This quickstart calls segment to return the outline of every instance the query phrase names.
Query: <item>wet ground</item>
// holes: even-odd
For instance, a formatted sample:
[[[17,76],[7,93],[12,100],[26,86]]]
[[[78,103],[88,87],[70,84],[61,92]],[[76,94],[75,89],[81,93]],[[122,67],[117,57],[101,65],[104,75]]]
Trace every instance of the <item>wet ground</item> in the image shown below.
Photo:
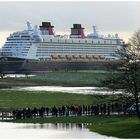
[[[31,86],[27,87],[15,87],[8,90],[19,90],[24,91],[22,90],[27,91],[44,91],[59,92],[70,93],[85,94],[91,94],[89,95],[98,94],[110,94],[108,95],[114,94],[118,94],[121,92],[114,92],[109,90],[109,89],[101,87],[70,87],[54,86]]]

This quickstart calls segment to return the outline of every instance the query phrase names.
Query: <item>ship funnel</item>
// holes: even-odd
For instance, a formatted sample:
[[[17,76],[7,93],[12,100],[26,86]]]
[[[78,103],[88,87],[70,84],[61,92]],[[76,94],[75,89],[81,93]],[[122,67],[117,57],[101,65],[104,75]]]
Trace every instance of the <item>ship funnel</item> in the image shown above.
[[[50,35],[54,35],[54,29],[53,31],[54,26],[52,26],[50,22],[42,22],[42,26],[41,24],[40,29],[43,35],[47,34]]]
[[[73,24],[73,28],[71,28],[71,33],[70,37],[73,38],[84,38],[85,36],[84,32],[84,28],[82,28],[81,24]]]

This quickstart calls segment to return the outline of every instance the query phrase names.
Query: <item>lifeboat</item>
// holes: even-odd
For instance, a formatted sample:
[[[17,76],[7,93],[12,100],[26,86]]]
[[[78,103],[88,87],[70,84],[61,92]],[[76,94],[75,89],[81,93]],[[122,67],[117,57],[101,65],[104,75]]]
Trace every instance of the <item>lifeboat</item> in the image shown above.
[[[61,59],[64,59],[66,57],[63,55],[59,55],[60,60]]]
[[[80,59],[81,58],[83,59],[87,57],[83,55],[80,55]]]
[[[73,55],[73,59],[74,57],[75,59],[79,58],[79,56]]]
[[[68,55],[66,55],[67,60],[68,59],[72,58],[72,56]]]
[[[58,56],[56,55],[51,55],[51,58],[54,59],[58,59]]]
[[[86,58],[90,59],[94,57],[91,56],[89,55],[86,55]]]
[[[94,56],[95,59],[98,59],[100,57],[98,56]]]

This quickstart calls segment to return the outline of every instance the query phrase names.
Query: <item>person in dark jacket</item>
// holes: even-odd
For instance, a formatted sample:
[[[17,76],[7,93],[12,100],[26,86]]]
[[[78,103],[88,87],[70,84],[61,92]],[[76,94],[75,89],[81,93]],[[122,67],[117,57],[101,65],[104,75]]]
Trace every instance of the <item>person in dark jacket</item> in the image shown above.
[[[108,113],[106,114],[110,115],[111,107],[109,103],[107,109],[108,107],[107,111],[108,109]]]
[[[103,107],[103,114],[106,115],[106,104],[104,102]]]

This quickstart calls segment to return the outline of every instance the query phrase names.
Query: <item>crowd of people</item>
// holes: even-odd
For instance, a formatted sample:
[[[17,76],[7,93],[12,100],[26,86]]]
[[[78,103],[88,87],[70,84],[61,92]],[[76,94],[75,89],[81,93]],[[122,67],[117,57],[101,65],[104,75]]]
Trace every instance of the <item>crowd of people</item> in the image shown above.
[[[127,103],[128,104],[118,104],[120,103],[107,104],[103,103],[105,104],[89,105],[81,105],[75,106],[71,105],[61,106],[55,107],[57,106],[50,107],[46,107],[36,108],[36,107],[32,109],[31,108],[17,109],[13,110],[12,112],[14,119],[18,119],[35,118],[39,118],[55,116],[55,117],[62,116],[73,116],[90,115],[104,115],[121,114],[127,114],[127,107],[128,109],[131,105]]]

